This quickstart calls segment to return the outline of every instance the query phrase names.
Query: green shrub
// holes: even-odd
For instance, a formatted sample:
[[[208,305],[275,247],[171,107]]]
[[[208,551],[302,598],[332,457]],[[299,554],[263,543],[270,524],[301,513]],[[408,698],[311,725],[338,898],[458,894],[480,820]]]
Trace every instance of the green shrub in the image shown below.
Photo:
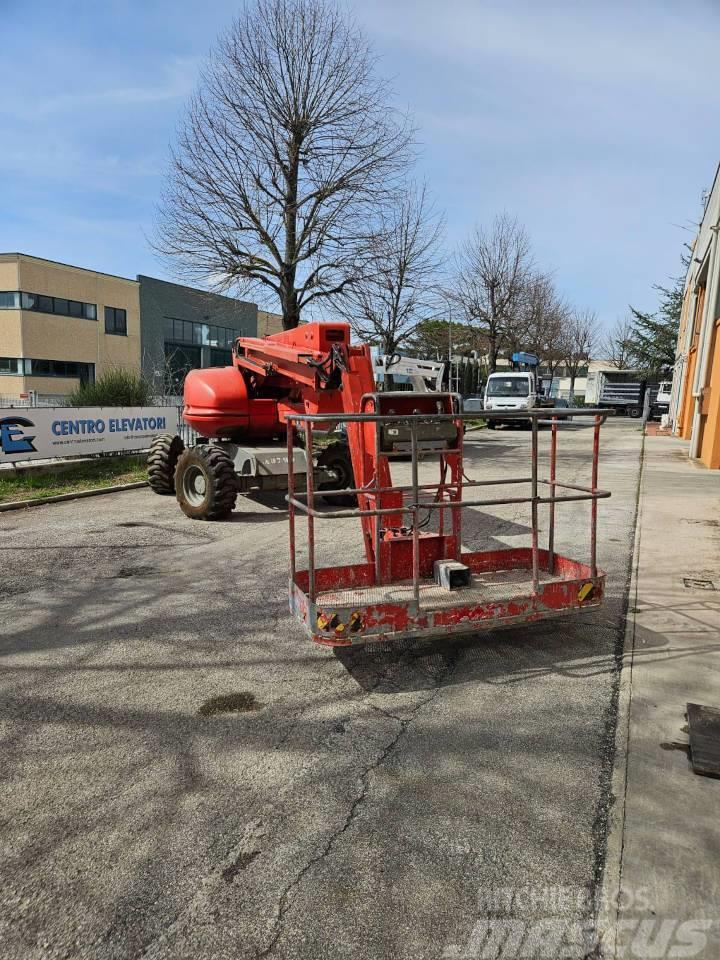
[[[150,383],[140,374],[119,367],[108,371],[100,376],[95,382],[82,384],[71,393],[68,398],[71,406],[141,406],[149,404],[153,395]]]

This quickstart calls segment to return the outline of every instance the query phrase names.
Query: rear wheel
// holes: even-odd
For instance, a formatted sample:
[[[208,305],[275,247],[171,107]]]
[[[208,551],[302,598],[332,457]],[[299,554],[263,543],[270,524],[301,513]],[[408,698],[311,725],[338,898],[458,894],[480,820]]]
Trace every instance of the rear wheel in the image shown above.
[[[147,460],[147,466],[148,484],[155,493],[162,495],[172,495],[175,491],[175,474],[178,460],[185,448],[181,437],[176,435],[160,435],[153,440]]]
[[[198,444],[184,452],[178,460],[175,481],[176,495],[182,511],[191,519],[210,520],[218,520],[227,517],[234,508],[237,496],[237,486],[233,462],[225,451],[217,445]]]
[[[338,479],[321,483],[318,487],[319,491],[340,490],[355,487],[354,473],[348,444],[340,442],[335,442],[328,445],[320,454],[317,461],[317,466],[324,469],[333,471]],[[332,506],[352,506],[356,504],[356,497],[352,494],[324,497],[325,502]]]
[[[642,408],[638,406],[634,406],[628,410],[629,416],[634,419],[639,419],[642,415]]]

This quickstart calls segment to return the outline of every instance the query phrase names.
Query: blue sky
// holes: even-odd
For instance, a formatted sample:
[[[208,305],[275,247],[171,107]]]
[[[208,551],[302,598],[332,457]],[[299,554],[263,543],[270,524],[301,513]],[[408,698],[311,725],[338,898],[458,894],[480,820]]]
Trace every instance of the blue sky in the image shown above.
[[[515,214],[528,228],[539,265],[553,270],[559,290],[579,306],[593,308],[607,325],[626,312],[628,302],[644,309],[655,306],[652,284],[678,273],[681,247],[693,234],[683,229],[700,219],[702,190],[710,187],[720,156],[720,56],[720,4],[715,0],[651,0],[583,2],[576,0],[367,0],[350,5],[381,58],[379,69],[393,79],[399,105],[411,108],[420,129],[419,175],[426,178],[439,208],[445,211],[449,246],[503,209]],[[4,36],[0,68],[2,131],[0,154],[0,251],[20,251],[132,277],[139,273],[170,277],[147,243],[177,121],[207,52],[239,6],[229,0],[0,0]]]

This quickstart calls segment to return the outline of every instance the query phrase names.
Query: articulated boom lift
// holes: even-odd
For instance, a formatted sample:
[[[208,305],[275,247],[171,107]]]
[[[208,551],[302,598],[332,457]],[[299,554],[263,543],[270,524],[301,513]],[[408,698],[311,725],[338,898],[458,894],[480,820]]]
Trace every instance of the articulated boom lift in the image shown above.
[[[200,436],[196,445],[186,451],[180,437],[158,436],[150,452],[148,472],[150,486],[159,494],[175,494],[183,511],[192,519],[221,520],[234,509],[237,494],[258,490],[287,490],[288,463],[285,440],[288,414],[342,412],[349,401],[347,379],[359,381],[353,394],[373,389],[373,376],[368,347],[350,347],[347,324],[312,324],[265,338],[237,338],[233,351],[233,367],[191,370],[185,378],[183,418]],[[319,453],[316,464],[319,486],[340,489],[354,485],[348,444],[339,437]],[[294,473],[306,473],[306,454],[301,448],[294,452]]]
[[[194,370],[186,375],[183,418],[202,436],[187,450],[178,436],[158,436],[149,455],[149,483],[157,493],[175,493],[185,515],[195,519],[223,519],[233,510],[238,494],[260,489],[288,489],[292,609],[317,642],[334,645],[430,634],[474,631],[500,624],[535,620],[597,605],[602,597],[605,576],[596,566],[597,500],[610,494],[597,488],[599,433],[606,411],[523,410],[533,427],[530,476],[472,481],[463,472],[463,420],[457,396],[448,393],[376,392],[370,348],[351,345],[348,325],[311,323],[264,339],[239,337],[234,346],[232,367]],[[462,514],[463,507],[529,503],[532,546],[481,552],[463,551]],[[594,416],[591,487],[559,483],[556,476],[558,418]],[[365,563],[321,568],[315,563],[315,522],[359,517],[363,535]],[[555,503],[581,500],[591,501],[591,557],[588,565],[560,556],[554,551]],[[529,485],[529,495],[508,498],[463,501],[463,489],[508,483]],[[552,418],[549,479],[538,477],[538,417]],[[296,520],[299,513],[307,518],[308,570],[296,570]],[[392,484],[391,461],[410,457],[410,484]],[[549,517],[547,550],[539,547],[538,511],[546,503]],[[425,460],[438,465],[437,483],[420,482],[419,466]],[[333,431],[339,423],[345,424],[346,440]],[[318,509],[318,494],[331,508]]]

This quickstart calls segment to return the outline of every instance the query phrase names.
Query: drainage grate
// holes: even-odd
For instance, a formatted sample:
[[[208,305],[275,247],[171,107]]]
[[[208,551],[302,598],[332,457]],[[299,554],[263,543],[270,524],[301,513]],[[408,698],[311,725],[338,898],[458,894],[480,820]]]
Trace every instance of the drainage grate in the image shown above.
[[[708,590],[716,590],[716,588],[713,581],[708,579],[701,579],[685,577],[683,579],[685,588]]]
[[[714,777],[720,777],[720,710],[708,706],[688,703],[687,708],[691,761],[695,773]]]

